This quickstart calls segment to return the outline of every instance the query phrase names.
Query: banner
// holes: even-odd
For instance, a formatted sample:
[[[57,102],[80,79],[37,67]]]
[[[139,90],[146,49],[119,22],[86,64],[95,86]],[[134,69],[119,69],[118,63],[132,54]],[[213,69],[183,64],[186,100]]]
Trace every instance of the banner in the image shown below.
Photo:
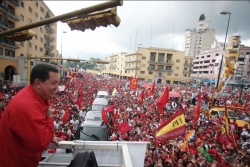
[[[184,113],[182,108],[179,108],[171,118],[164,123],[158,127],[158,131],[156,135],[156,140],[159,141],[167,141],[178,137],[184,134],[185,134],[186,130],[186,125]]]
[[[138,85],[138,79],[133,77],[131,77],[130,80],[130,89],[136,90]]]

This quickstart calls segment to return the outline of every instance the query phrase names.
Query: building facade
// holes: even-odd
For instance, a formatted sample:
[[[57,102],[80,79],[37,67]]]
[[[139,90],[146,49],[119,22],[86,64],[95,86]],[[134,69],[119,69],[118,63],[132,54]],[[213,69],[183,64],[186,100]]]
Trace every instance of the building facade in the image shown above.
[[[185,47],[184,45],[185,54],[186,56],[190,56],[194,59],[195,55],[199,54],[205,51],[206,50],[210,49],[214,41],[214,39],[209,30],[205,29],[207,30],[202,31],[202,33],[196,31],[203,25],[207,22],[204,20],[199,20],[197,23],[197,24],[196,28],[192,29],[186,29],[185,32]],[[212,30],[213,34],[215,34],[215,30],[213,28]]]
[[[106,59],[111,64],[105,65],[104,69],[101,73],[122,78],[137,77],[139,80],[144,81],[153,82],[155,79],[158,83],[162,83],[177,84],[181,82],[191,82],[191,66],[192,58],[189,56],[185,56],[184,52],[171,49],[159,48],[152,47],[146,48],[139,47],[137,52],[131,53],[124,53],[124,52],[106,57]]]
[[[228,86],[235,87],[235,85],[238,85],[243,82],[245,84],[249,84],[250,80],[250,47],[242,45],[241,46],[240,36],[232,36],[228,38],[228,41],[226,47],[226,56],[229,57],[229,58],[236,69],[234,75],[228,83]],[[219,68],[221,60],[222,54],[219,48],[214,48],[203,52],[203,53],[196,55],[193,61],[192,75],[192,80],[196,80],[198,79],[202,82],[217,82]],[[221,78],[224,70],[227,70],[227,67],[222,67]],[[225,64],[225,59],[223,63]]]
[[[18,42],[13,42],[6,37],[0,37],[0,80],[12,80],[13,74],[17,74],[21,76],[21,80],[27,80],[27,54],[37,57],[61,57],[61,56],[56,49],[57,29],[57,22],[52,24],[43,26],[31,29],[29,29],[37,34],[30,41]],[[3,31],[32,23],[54,16],[54,15],[43,1],[31,1],[9,0],[4,0],[0,5],[0,31]],[[31,65],[32,65],[38,60],[32,60]],[[42,61],[48,62],[48,59],[42,59]]]

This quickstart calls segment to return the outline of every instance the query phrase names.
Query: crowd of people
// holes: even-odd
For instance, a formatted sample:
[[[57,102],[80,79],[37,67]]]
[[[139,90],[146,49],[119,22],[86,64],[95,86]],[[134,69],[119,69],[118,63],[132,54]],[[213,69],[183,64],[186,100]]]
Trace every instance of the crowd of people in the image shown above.
[[[217,167],[245,167],[250,166],[250,128],[248,124],[240,128],[235,121],[230,124],[229,133],[225,138],[222,134],[221,125],[224,123],[218,115],[213,116],[208,114],[209,106],[209,87],[193,87],[183,84],[177,84],[173,85],[158,83],[155,86],[154,95],[148,96],[148,92],[151,86],[145,82],[139,83],[136,91],[129,88],[129,79],[120,79],[112,77],[102,77],[89,73],[85,72],[80,75],[82,78],[74,77],[68,77],[62,78],[59,85],[61,89],[51,101],[54,118],[55,136],[60,137],[64,140],[74,140],[74,136],[78,127],[84,120],[86,113],[90,108],[93,101],[98,90],[104,88],[109,90],[110,98],[109,96],[110,105],[114,106],[113,112],[109,116],[109,121],[108,125],[111,129],[110,140],[129,141],[144,141],[148,142],[145,157],[144,167],[206,167],[210,166]],[[186,133],[179,137],[168,141],[157,141],[156,138],[157,129],[159,125],[170,118],[179,108],[183,108],[185,116],[186,126]],[[233,90],[227,87],[223,94],[227,94],[216,101],[215,105],[224,106],[226,102],[236,106],[241,96],[244,106],[250,104],[250,93],[246,90]],[[170,97],[169,101],[164,108],[163,112],[159,112],[156,105],[156,101],[163,92],[167,85],[171,91],[179,93],[181,97]],[[14,97],[18,90],[14,89],[8,90],[9,82],[6,82],[1,85],[7,89],[1,90],[0,103],[0,111],[4,114],[4,109],[10,100]],[[240,119],[250,123],[250,117],[249,110],[245,107],[242,108],[238,107],[235,111]],[[198,123],[193,122],[195,107],[197,103],[198,94],[202,94],[200,117]],[[131,128],[126,133],[121,133],[118,127],[122,122],[127,122]],[[115,88],[117,92],[116,96],[112,96],[112,93]],[[211,94],[217,91],[212,87]],[[54,152],[54,150],[49,151]]]

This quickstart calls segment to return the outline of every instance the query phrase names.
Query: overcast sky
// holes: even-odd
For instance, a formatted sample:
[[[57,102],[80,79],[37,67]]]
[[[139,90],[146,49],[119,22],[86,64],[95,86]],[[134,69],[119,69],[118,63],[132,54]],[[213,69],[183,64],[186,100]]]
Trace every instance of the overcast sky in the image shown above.
[[[136,51],[138,46],[143,47],[148,47],[150,46],[164,48],[171,48],[183,51],[184,49],[184,36],[185,30],[195,28],[200,15],[203,14],[206,16],[206,20],[210,20],[212,24],[212,28],[216,30],[215,36],[220,42],[224,42],[228,19],[228,15],[221,15],[220,11],[227,11],[232,12],[229,27],[228,36],[233,35],[240,35],[242,43],[250,47],[250,1],[127,1],[123,1],[123,6],[119,6],[117,9],[118,14],[121,19],[121,23],[117,28],[113,26],[96,28],[95,31],[89,30],[89,29],[84,32],[78,31],[71,31],[68,25],[65,23],[58,22],[57,33],[57,48],[61,54],[61,39],[62,41],[62,47],[63,57],[77,58],[78,55],[80,59],[98,58],[102,59],[114,53],[123,52],[132,52]],[[56,16],[90,6],[104,2],[102,1],[44,1],[47,5]],[[62,35],[63,30],[67,32]],[[136,36],[136,29],[137,31],[137,39]]]

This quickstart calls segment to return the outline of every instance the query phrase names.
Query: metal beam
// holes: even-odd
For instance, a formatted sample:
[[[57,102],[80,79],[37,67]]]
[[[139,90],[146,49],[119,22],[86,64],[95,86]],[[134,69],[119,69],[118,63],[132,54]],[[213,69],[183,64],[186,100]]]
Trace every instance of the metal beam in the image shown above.
[[[64,20],[69,19],[73,17],[81,16],[89,14],[97,11],[104,10],[108,8],[114,8],[112,7],[122,6],[123,2],[123,0],[110,0],[110,1],[95,5],[71,12],[57,16],[56,16],[46,19],[33,23],[29,24],[19,27],[4,31],[0,32],[0,36],[4,36],[13,34],[14,33],[38,27],[45,25],[51,24],[55,22]]]

